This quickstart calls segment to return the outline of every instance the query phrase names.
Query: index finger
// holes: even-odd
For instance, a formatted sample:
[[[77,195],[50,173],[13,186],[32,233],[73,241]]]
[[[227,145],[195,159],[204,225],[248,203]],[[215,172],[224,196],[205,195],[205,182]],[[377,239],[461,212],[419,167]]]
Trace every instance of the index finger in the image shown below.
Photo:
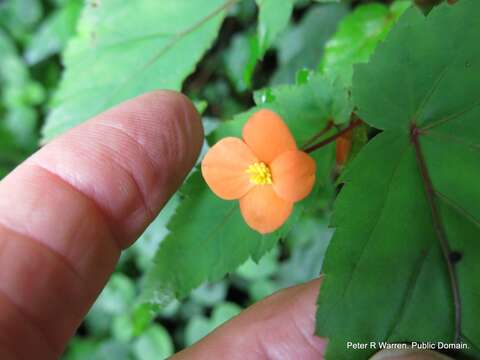
[[[32,358],[45,359],[57,358],[112,272],[121,250],[134,241],[181,183],[195,162],[202,144],[203,130],[197,113],[192,104],[181,94],[164,91],[156,91],[126,102],[75,128],[46,146],[22,164],[0,183],[0,354],[2,359]]]

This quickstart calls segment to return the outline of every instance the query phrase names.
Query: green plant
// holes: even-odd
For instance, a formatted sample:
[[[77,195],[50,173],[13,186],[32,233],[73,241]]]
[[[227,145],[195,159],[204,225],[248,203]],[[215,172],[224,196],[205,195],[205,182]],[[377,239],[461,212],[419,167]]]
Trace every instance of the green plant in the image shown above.
[[[480,358],[480,331],[476,323],[480,306],[479,267],[480,203],[480,124],[480,47],[478,43],[480,3],[476,0],[442,1],[374,1],[360,5],[358,1],[258,0],[156,1],[40,1],[0,3],[0,177],[5,174],[43,143],[106,109],[132,97],[159,88],[185,91],[201,112],[207,135],[200,162],[209,148],[226,137],[241,137],[243,126],[254,113],[267,108],[283,118],[300,149],[310,154],[317,164],[312,194],[297,204],[286,222],[277,231],[261,234],[246,225],[237,202],[219,199],[208,187],[197,166],[169,204],[133,247],[124,252],[116,272],[86,319],[81,332],[71,343],[65,359],[140,359],[163,358],[196,341],[247,306],[281,288],[325,274],[318,302],[316,334],[329,337],[326,359],[367,359],[376,349],[351,350],[345,342],[382,342],[443,341],[467,346],[453,351],[455,358]]]

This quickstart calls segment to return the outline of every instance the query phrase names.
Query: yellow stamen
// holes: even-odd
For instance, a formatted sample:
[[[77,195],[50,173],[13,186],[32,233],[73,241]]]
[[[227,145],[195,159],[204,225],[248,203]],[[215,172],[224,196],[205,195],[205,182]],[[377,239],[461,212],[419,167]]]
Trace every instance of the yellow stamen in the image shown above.
[[[250,182],[257,185],[261,185],[272,184],[272,177],[271,172],[269,168],[265,163],[261,162],[256,162],[251,165],[246,169],[246,173],[250,174]]]

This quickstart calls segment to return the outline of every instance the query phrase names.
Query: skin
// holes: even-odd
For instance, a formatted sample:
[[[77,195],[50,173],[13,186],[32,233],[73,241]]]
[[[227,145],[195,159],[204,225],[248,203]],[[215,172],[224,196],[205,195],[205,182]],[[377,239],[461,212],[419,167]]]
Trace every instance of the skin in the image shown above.
[[[28,159],[0,182],[0,359],[10,360],[31,359],[45,360],[58,358],[113,271],[121,251],[132,244],[179,186],[195,162],[203,141],[203,131],[199,117],[192,104],[181,94],[165,91],[155,91],[124,103],[90,120],[54,140]],[[327,342],[313,335],[316,296],[321,283],[320,279],[303,285],[283,290],[251,307],[192,347],[176,355],[175,360],[227,358],[232,359],[321,359]],[[418,359],[428,359],[432,357],[414,357]]]

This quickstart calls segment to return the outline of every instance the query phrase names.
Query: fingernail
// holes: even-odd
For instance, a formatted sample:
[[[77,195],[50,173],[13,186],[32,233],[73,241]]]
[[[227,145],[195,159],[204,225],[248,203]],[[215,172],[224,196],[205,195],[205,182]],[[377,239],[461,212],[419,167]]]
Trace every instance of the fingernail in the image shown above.
[[[369,359],[372,360],[454,360],[449,357],[439,353],[428,350],[421,350],[406,349],[402,350],[383,350]]]

